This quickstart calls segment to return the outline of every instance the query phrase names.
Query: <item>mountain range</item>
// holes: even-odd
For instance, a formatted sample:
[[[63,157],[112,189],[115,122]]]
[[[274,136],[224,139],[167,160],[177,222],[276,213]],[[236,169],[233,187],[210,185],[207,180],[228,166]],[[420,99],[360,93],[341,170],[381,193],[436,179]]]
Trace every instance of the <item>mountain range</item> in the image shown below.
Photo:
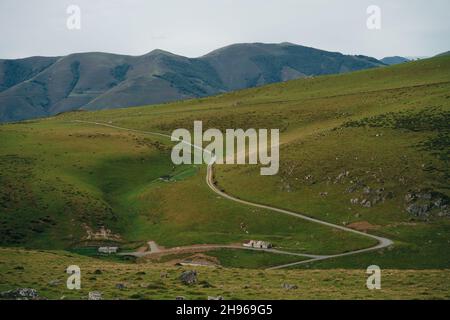
[[[131,56],[97,52],[72,54],[60,57],[34,57],[12,60],[0,60],[0,122],[10,122],[53,115],[72,110],[96,110],[161,103],[184,99],[208,96],[241,89],[300,78],[331,74],[343,73],[387,65],[374,58],[361,55],[346,55],[288,43],[275,44],[249,43],[232,45],[216,50],[198,58],[189,58],[161,50],[155,50],[140,56]]]
[[[380,60],[382,62],[388,65],[392,65],[399,64],[412,61],[411,60],[411,59],[405,57],[397,56],[394,56],[390,57],[386,57]]]

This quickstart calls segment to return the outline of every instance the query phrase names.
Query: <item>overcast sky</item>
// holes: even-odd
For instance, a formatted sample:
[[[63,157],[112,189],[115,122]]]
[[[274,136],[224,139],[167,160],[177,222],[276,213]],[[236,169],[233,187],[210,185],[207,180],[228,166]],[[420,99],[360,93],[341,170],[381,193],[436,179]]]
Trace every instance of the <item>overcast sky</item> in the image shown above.
[[[156,48],[191,57],[201,56],[212,50],[232,43],[251,42],[290,42],[322,49],[350,54],[364,54],[379,58],[392,55],[413,56],[430,56],[450,50],[450,0],[225,0],[11,0],[0,0],[0,58],[18,58],[36,55],[53,56],[77,52],[96,51],[136,55],[144,54]],[[69,30],[65,24],[69,16],[66,12],[68,5],[77,5],[81,10],[81,30]],[[369,15],[365,12],[370,4],[381,8],[381,30],[369,30],[365,24]]]

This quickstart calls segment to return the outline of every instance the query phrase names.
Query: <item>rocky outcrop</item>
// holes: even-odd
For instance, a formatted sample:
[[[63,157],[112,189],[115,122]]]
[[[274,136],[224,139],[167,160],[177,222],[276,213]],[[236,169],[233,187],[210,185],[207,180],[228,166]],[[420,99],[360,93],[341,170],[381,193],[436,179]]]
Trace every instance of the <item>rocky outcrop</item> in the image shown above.
[[[14,300],[35,300],[39,298],[39,296],[37,290],[29,288],[18,288],[16,289],[7,291],[0,293],[0,297],[1,299]]]
[[[194,269],[193,271],[185,271],[181,274],[180,279],[183,284],[188,285],[193,285],[197,283],[197,273]]]
[[[407,212],[411,215],[415,217],[422,218],[428,218],[432,216],[444,217],[445,216],[450,216],[449,198],[445,195],[441,193],[435,191],[427,190],[418,190],[414,191],[410,191],[405,195],[404,199],[406,203],[405,207]]]

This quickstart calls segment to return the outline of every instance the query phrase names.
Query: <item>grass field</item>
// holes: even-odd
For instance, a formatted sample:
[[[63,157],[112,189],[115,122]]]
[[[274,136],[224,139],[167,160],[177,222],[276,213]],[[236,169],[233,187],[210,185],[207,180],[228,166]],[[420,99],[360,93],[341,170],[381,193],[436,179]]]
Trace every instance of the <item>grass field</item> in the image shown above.
[[[291,81],[217,96],[162,105],[91,112],[72,112],[50,118],[0,126],[0,237],[2,268],[22,254],[30,259],[56,253],[7,248],[23,248],[39,250],[69,250],[108,243],[119,244],[124,250],[132,250],[152,240],[166,247],[196,244],[232,244],[254,239],[271,241],[279,249],[312,254],[334,254],[374,246],[373,240],[266,210],[249,207],[220,198],[209,190],[205,182],[206,167],[193,165],[174,166],[170,159],[171,143],[163,138],[73,121],[82,120],[108,123],[121,127],[166,133],[178,128],[192,128],[194,120],[203,120],[203,128],[280,128],[280,173],[275,176],[260,176],[258,166],[216,166],[215,179],[218,186],[235,197],[302,213],[319,219],[392,239],[395,245],[379,251],[323,261],[296,267],[318,270],[295,270],[267,273],[271,288],[239,293],[228,286],[224,295],[242,298],[269,297],[269,290],[278,298],[332,298],[337,291],[350,298],[448,298],[448,288],[436,279],[447,279],[450,265],[449,161],[450,85],[450,58],[445,56],[395,66],[341,75]],[[290,261],[291,257],[220,250],[208,253],[220,260],[225,268],[220,271],[229,286],[252,276],[256,284],[258,271],[250,270]],[[385,278],[398,286],[375,296],[351,283],[371,264],[377,264],[390,275]],[[62,259],[66,256],[113,269],[115,262],[127,277],[127,270],[146,268],[159,271],[163,265],[150,262],[139,264],[100,260],[57,251],[56,256]],[[302,274],[325,286],[306,284],[310,291],[283,292],[277,280]],[[137,298],[173,298],[180,288],[174,283],[161,285],[156,291],[132,290]],[[10,271],[2,274],[5,289],[24,283],[37,286],[40,282],[28,275],[21,280],[20,275]],[[199,298],[214,291],[209,289],[182,292],[193,298]],[[332,288],[326,285],[334,279],[344,279]],[[209,282],[216,272],[206,268]],[[49,290],[48,295],[55,298],[62,293]],[[126,294],[112,290],[109,297]],[[107,282],[96,282],[98,289]],[[402,293],[410,285],[414,290]]]
[[[34,287],[42,298],[55,299],[86,299],[90,291],[101,291],[104,299],[167,299],[174,300],[178,295],[190,299],[205,299],[209,296],[222,296],[225,300],[236,299],[450,299],[450,287],[448,281],[442,281],[450,276],[450,270],[382,270],[382,290],[367,290],[365,270],[332,269],[328,270],[290,270],[268,271],[245,269],[202,267],[196,268],[198,272],[198,283],[189,287],[181,283],[179,277],[186,268],[160,264],[126,264],[103,261],[61,251],[41,251],[17,249],[0,249],[0,291],[16,287]],[[67,276],[64,269],[73,263],[81,267],[81,290],[68,290],[66,286]],[[286,290],[282,284],[295,285],[298,289]],[[124,289],[116,288],[117,284],[125,285]]]

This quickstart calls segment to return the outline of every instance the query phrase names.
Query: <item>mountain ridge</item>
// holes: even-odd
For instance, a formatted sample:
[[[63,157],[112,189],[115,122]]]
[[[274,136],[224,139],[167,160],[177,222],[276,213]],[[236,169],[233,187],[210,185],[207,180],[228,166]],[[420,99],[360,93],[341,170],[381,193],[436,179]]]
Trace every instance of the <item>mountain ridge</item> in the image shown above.
[[[348,72],[383,66],[386,65],[377,59],[360,55],[348,55],[287,43],[274,44],[258,43],[240,43],[223,47],[197,58],[189,58],[159,49],[153,50],[143,55],[133,56],[100,52],[75,53],[58,57],[35,57],[13,60],[0,60],[0,122],[10,122],[53,115],[58,113],[80,109],[95,110],[163,103],[190,98],[202,97],[279,82],[307,77]]]

